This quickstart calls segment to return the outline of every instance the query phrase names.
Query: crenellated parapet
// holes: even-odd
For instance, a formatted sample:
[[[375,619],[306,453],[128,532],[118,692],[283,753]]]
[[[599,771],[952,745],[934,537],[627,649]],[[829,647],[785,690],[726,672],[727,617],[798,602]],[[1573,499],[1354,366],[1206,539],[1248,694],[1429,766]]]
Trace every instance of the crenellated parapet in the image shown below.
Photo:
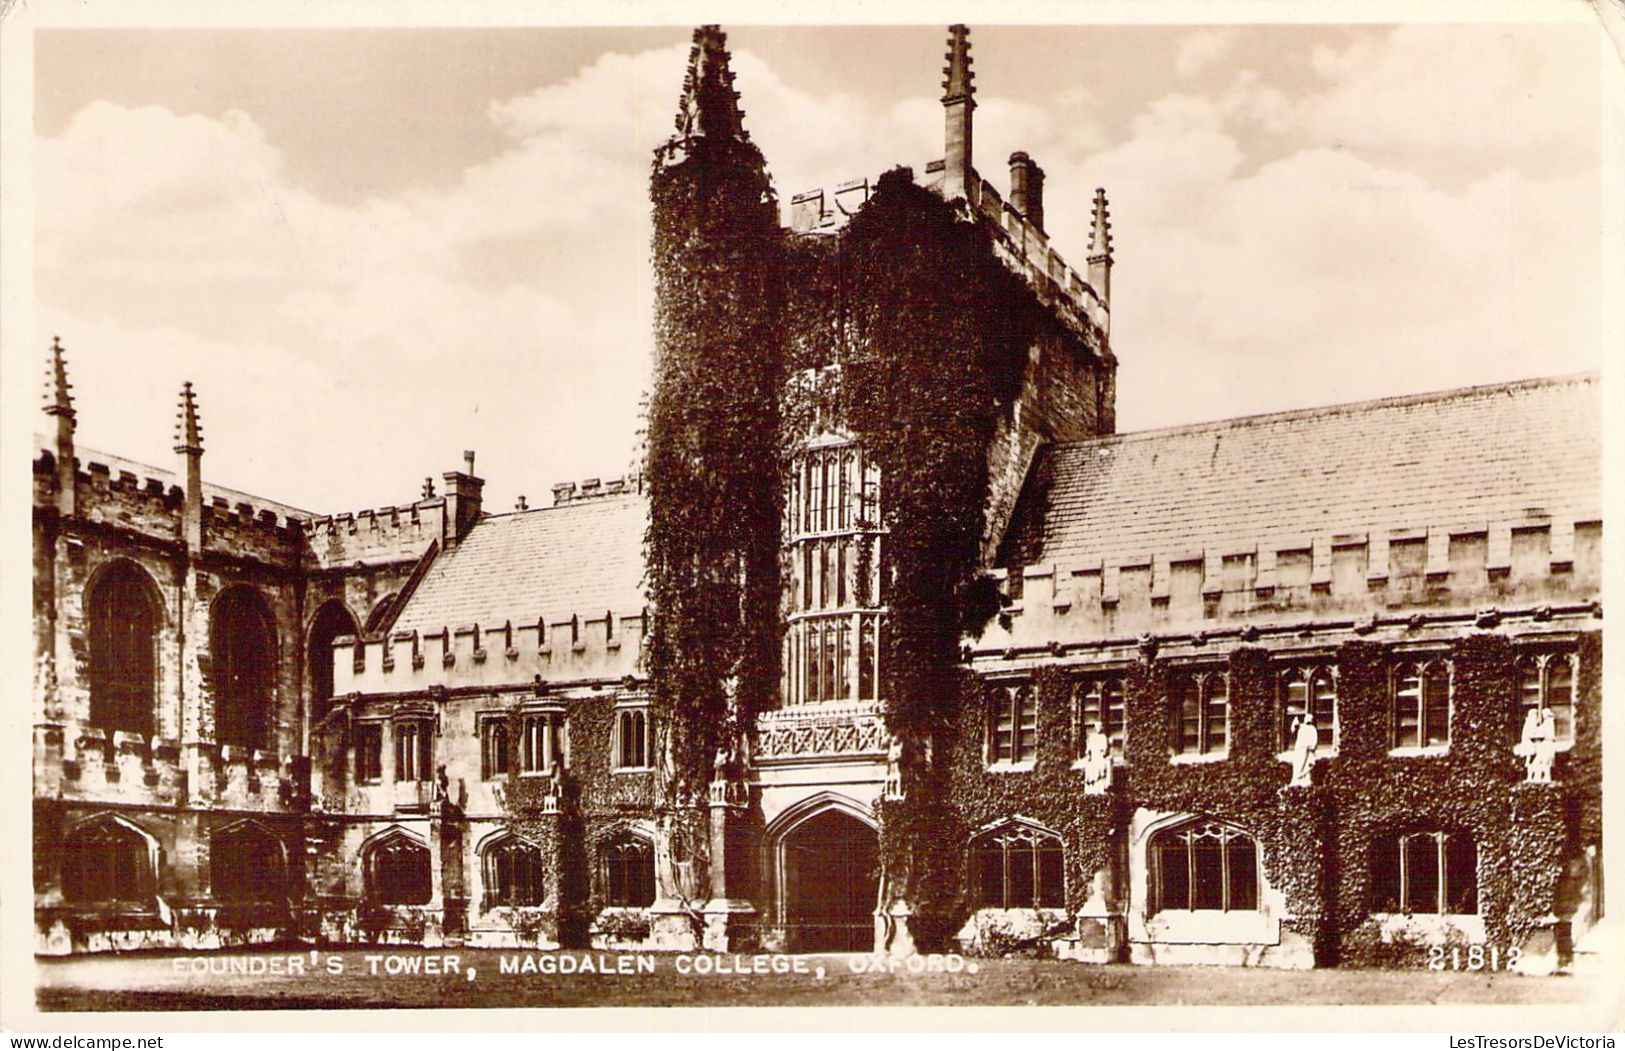
[[[1174,631],[1212,631],[1249,623],[1302,624],[1343,616],[1393,616],[1403,621],[1414,612],[1436,610],[1477,611],[1590,602],[1601,594],[1601,521],[1595,514],[1528,514],[1523,518],[1354,533],[1327,533],[1223,544],[1200,550],[1171,550],[1082,562],[1056,562],[1022,567],[1018,572],[997,571],[1008,606],[973,647],[978,653],[1046,646],[1088,638]]]
[[[643,492],[644,482],[641,472],[633,471],[619,477],[606,479],[588,478],[578,482],[561,482],[552,486],[553,506],[579,503],[601,498],[626,496]]]
[[[648,616],[642,608],[635,610],[546,615],[527,623],[449,625],[433,631],[408,630],[339,637],[334,641],[334,695],[413,692],[432,687],[495,687],[535,681],[618,680],[638,672]]]
[[[185,492],[172,473],[90,450],[82,450],[84,458],[76,458],[74,516],[85,522],[137,529],[144,533],[179,536]],[[303,513],[280,504],[260,500],[229,490],[206,486],[203,512],[209,528],[221,534],[221,543],[229,545],[234,539],[269,539],[284,547],[303,532],[307,519]],[[56,461],[50,450],[39,450],[34,461],[37,488],[52,487],[55,482]]]
[[[433,497],[406,504],[369,509],[314,518],[307,525],[306,534],[311,554],[320,568],[390,563],[418,558],[429,544],[441,539],[445,530],[446,502],[443,497]]]

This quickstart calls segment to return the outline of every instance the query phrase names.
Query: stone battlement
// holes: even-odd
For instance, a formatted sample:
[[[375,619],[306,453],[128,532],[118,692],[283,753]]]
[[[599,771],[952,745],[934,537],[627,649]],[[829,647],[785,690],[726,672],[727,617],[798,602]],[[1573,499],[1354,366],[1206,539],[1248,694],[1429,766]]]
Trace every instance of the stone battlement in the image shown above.
[[[1467,609],[1592,599],[1601,586],[1601,522],[1533,513],[1518,521],[1478,522],[1366,533],[1284,537],[1247,545],[1233,544],[1206,550],[1167,551],[1081,563],[1050,563],[996,571],[1009,604],[1003,611],[1009,627],[992,624],[975,649],[1039,646],[1081,638],[1186,628],[1196,630],[1262,619],[1290,623],[1320,619],[1339,612],[1384,609]]]
[[[1064,321],[1082,334],[1091,326],[1104,331],[1109,329],[1109,307],[1101,290],[1097,290],[1052,247],[1048,235],[1001,195],[992,183],[973,171],[964,216],[979,222],[992,233],[996,251],[1006,267],[1023,278],[1042,301],[1056,309]],[[842,182],[830,190],[818,188],[796,194],[791,201],[791,230],[805,234],[828,234],[836,231],[867,202],[873,185],[867,178]],[[943,161],[932,161],[921,184],[941,191]]]
[[[643,492],[643,475],[634,471],[620,477],[608,479],[589,478],[579,482],[563,482],[552,485],[553,506],[577,503],[598,498]]]
[[[534,681],[606,680],[623,678],[638,671],[647,613],[642,608],[626,612],[600,611],[593,614],[549,615],[530,623],[490,625],[468,624],[424,632],[412,630],[339,637],[334,640],[334,696],[352,693],[392,693],[418,691],[431,686],[503,686]]]
[[[411,503],[319,517],[308,523],[307,535],[312,552],[322,566],[401,561],[419,558],[430,543],[443,538],[447,503],[442,496]]]

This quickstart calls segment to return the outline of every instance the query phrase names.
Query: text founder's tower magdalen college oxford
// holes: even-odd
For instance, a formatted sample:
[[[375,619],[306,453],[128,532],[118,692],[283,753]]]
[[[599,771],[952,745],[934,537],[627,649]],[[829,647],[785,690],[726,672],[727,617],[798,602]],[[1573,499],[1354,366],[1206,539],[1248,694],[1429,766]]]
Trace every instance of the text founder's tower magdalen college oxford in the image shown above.
[[[182,390],[171,469],[78,447],[66,350],[53,345],[34,467],[34,872],[37,951],[49,954],[279,942],[716,950],[1038,953],[1087,962],[1316,966],[1415,965],[1443,946],[1488,946],[1527,972],[1586,965],[1601,921],[1601,465],[1597,377],[1562,376],[1123,434],[1114,425],[1116,356],[1109,339],[1113,244],[1104,191],[1047,185],[1037,158],[1015,152],[993,177],[974,162],[976,95],[968,30],[948,31],[942,159],[793,196],[789,227],[747,127],[720,29],[696,31],[673,132],[651,167],[657,354],[641,463],[627,478],[556,485],[551,507],[488,512],[473,457],[401,505],[323,516],[204,481],[206,391]],[[1064,261],[1045,231],[1045,196],[1093,193],[1087,258]]]

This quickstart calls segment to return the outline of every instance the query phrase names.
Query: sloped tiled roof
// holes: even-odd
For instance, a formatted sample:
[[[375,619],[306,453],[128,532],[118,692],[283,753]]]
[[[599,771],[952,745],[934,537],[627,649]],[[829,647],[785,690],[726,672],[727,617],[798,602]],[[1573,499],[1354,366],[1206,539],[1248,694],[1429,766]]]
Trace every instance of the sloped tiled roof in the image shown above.
[[[541,509],[493,516],[478,521],[460,543],[437,557],[397,618],[395,630],[429,632],[476,623],[484,627],[535,622],[540,615],[559,621],[572,615],[601,616],[606,609],[620,614],[644,607],[642,546],[648,505],[641,495],[598,497]]]
[[[1183,556],[1214,550],[1238,554],[1261,541],[1522,519],[1550,514],[1583,521],[1601,518],[1601,421],[1597,376],[1587,374],[1471,388],[1251,417],[1058,444],[1048,450],[1023,498],[1000,561],[1007,564],[1118,562],[1125,565],[1153,554]]]

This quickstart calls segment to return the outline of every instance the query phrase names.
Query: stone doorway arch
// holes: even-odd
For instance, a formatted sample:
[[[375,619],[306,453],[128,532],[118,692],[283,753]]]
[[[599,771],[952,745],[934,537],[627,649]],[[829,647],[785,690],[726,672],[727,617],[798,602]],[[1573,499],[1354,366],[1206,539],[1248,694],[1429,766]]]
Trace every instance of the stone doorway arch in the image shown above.
[[[800,809],[777,829],[775,859],[778,913],[783,922],[787,949],[793,952],[871,952],[875,944],[875,915],[878,899],[878,833],[872,818],[857,805],[825,798]]]

